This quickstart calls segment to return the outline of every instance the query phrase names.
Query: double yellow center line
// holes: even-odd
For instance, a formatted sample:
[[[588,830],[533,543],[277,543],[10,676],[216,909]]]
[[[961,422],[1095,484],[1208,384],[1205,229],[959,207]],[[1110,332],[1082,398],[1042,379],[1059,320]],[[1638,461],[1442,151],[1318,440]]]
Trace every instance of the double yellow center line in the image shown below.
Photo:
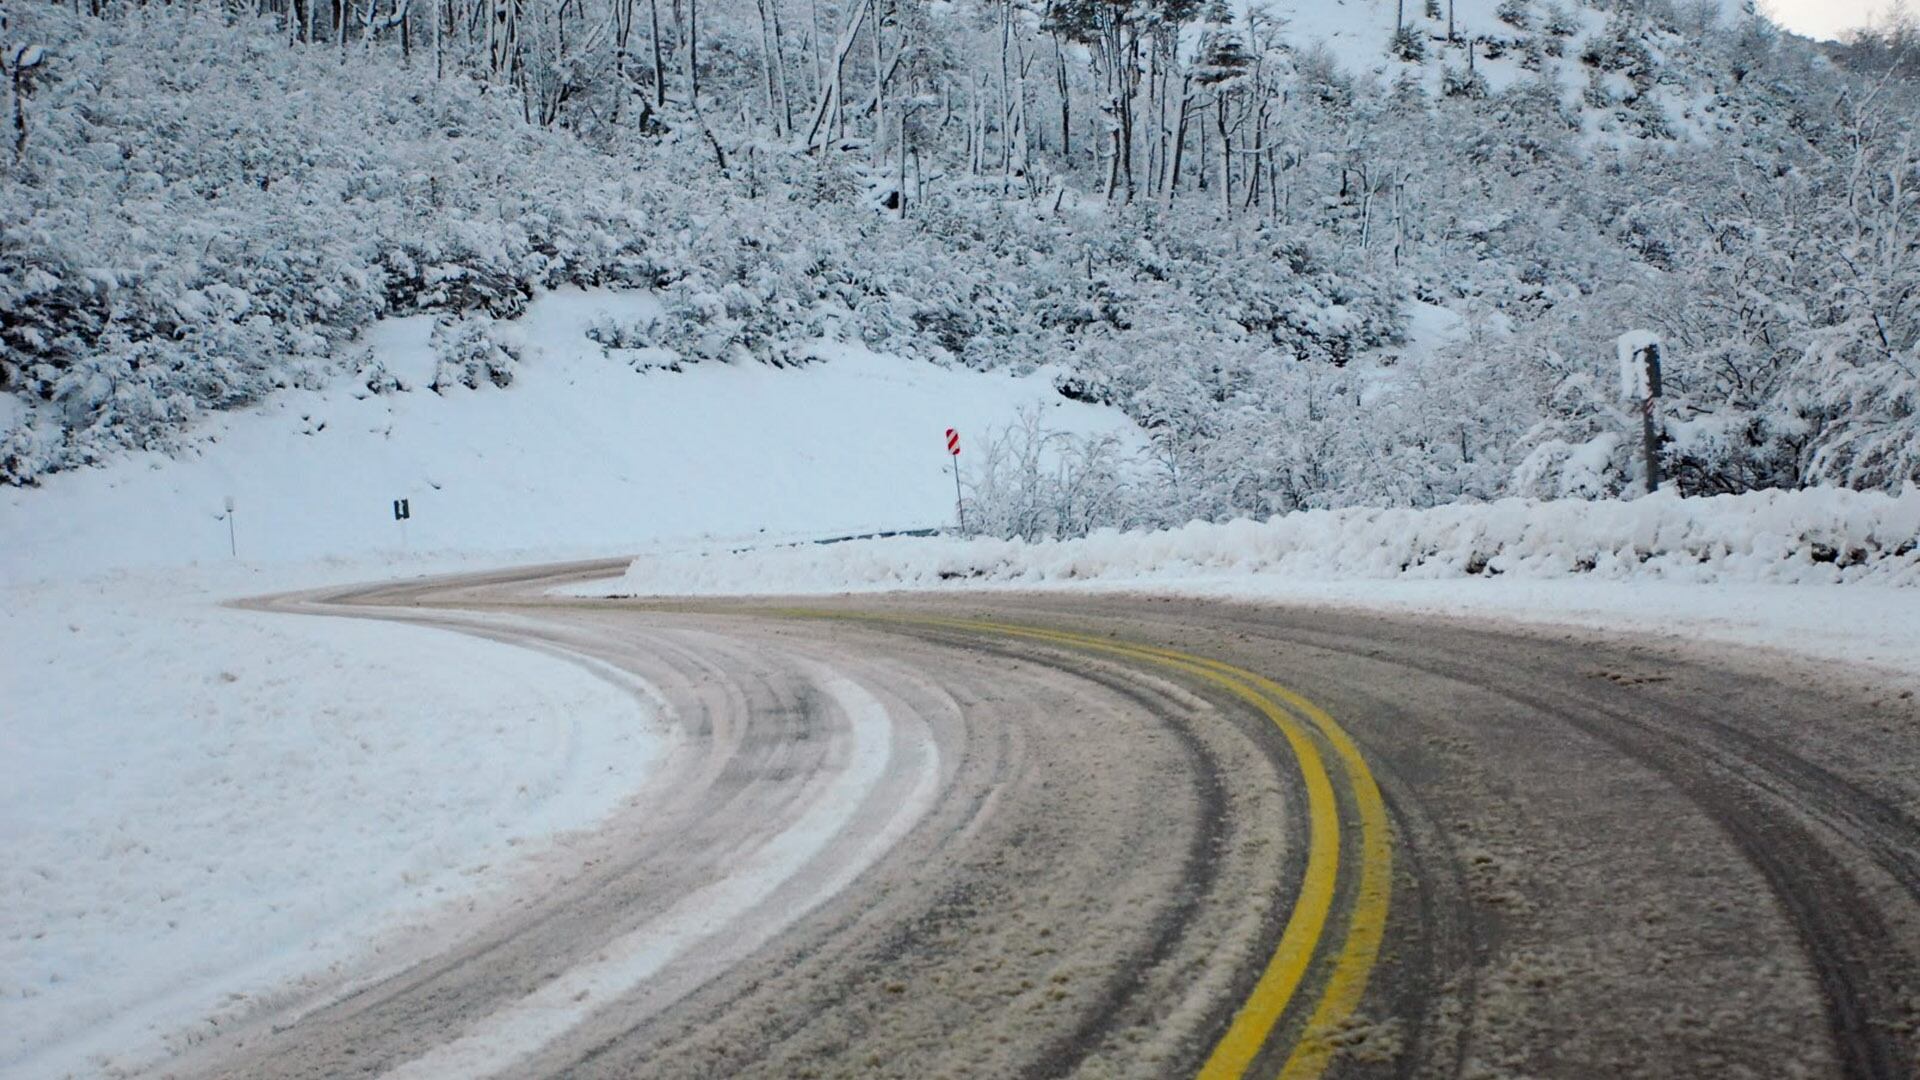
[[[1327,971],[1320,993],[1278,1075],[1283,1080],[1307,1080],[1320,1075],[1331,1061],[1340,1027],[1353,1016],[1363,996],[1385,932],[1391,889],[1392,844],[1385,805],[1365,760],[1347,733],[1323,710],[1299,694],[1260,675],[1220,661],[1166,649],[1050,629],[991,621],[790,610],[782,614],[912,624],[1030,640],[1152,663],[1211,683],[1249,704],[1281,731],[1300,767],[1307,795],[1308,847],[1304,880],[1277,946],[1256,985],[1198,1073],[1202,1080],[1227,1080],[1244,1076],[1266,1047],[1276,1026],[1294,1005],[1303,983],[1316,968]],[[1357,824],[1357,837],[1348,854],[1358,863],[1358,879],[1343,913],[1333,910],[1343,882],[1343,825]],[[1343,822],[1335,782],[1345,789],[1355,822]],[[1337,772],[1328,772],[1323,745],[1337,764]]]

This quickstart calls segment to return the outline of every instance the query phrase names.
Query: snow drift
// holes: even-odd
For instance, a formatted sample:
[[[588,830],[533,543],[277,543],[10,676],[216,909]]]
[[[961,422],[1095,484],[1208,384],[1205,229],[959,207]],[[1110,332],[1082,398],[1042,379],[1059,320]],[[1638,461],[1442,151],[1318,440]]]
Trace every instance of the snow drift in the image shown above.
[[[1508,575],[1535,579],[1570,576],[1697,582],[1850,583],[1920,586],[1920,488],[1909,487],[1898,496],[1833,489],[1764,492],[1691,499],[1664,494],[1629,502],[1507,500],[1420,510],[1365,508],[1295,513],[1260,522],[1196,523],[1166,531],[1095,534],[1084,539],[1030,543],[992,539],[905,539],[763,549],[726,554],[641,557],[620,580],[593,585],[593,592],[616,595],[808,592],[939,587],[959,583],[1030,585],[1079,581],[1144,582],[1255,575],[1307,578],[1430,579]]]

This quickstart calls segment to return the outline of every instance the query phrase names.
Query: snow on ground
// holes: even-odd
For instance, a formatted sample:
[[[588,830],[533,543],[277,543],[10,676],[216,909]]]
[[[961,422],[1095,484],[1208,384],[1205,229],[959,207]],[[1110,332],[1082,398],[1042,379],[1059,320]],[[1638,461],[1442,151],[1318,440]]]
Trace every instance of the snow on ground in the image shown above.
[[[0,701],[0,1074],[40,1077],[148,1059],[181,1031],[348,970],[385,935],[447,927],[452,904],[525,869],[557,832],[592,826],[644,782],[661,736],[630,692],[556,659],[415,627],[240,612],[217,601],[326,583],[589,555],[648,553],[602,592],[757,592],[977,586],[1138,589],[1631,628],[1782,648],[1920,672],[1919,576],[1920,491],[1892,499],[1827,491],[1726,500],[1496,505],[1428,511],[1348,511],[1041,545],[937,539],[772,547],[773,541],[945,524],[953,506],[943,430],[958,427],[968,452],[1037,404],[1051,430],[1141,437],[1118,413],[1059,400],[1045,371],[1025,378],[943,369],[840,348],[800,371],[712,364],[642,373],[585,337],[597,316],[639,320],[655,310],[648,296],[572,291],[544,297],[503,333],[525,347],[512,387],[432,393],[427,321],[387,322],[364,343],[414,391],[374,395],[346,380],[218,419],[207,442],[178,460],[146,455],[0,494]],[[229,556],[224,496],[235,497],[239,559]],[[413,504],[405,542],[389,511],[395,497]],[[1460,330],[1429,311],[1434,341]]]
[[[1583,94],[1591,70],[1580,60],[1583,43],[1606,32],[1610,20],[1601,3],[1516,4],[1524,26],[1500,18],[1504,0],[1445,0],[1431,16],[1423,0],[1244,0],[1233,5],[1243,22],[1250,7],[1269,23],[1278,22],[1282,39],[1304,48],[1321,48],[1343,70],[1390,85],[1402,75],[1415,76],[1430,95],[1443,95],[1447,68],[1462,72],[1469,66],[1465,42],[1476,41],[1471,66],[1494,94],[1543,77],[1559,88],[1563,105],[1578,114],[1585,109]],[[1697,139],[1705,131],[1726,125],[1724,117],[1716,117],[1712,91],[1661,85],[1651,91],[1677,133]],[[1733,27],[1747,16],[1741,0],[1717,0],[1689,10],[1684,23]],[[1630,141],[1613,110],[1591,110],[1584,120],[1588,137],[1600,145],[1622,145]],[[1424,44],[1426,59],[1409,62],[1398,58],[1390,47],[1401,19]],[[1631,101],[1640,91],[1624,76],[1614,71],[1603,76],[1602,84],[1622,101]],[[1558,42],[1560,55],[1543,52],[1530,68],[1523,41]],[[1656,60],[1661,60],[1662,35],[1647,38]],[[1454,42],[1448,43],[1449,13]],[[1502,43],[1498,50],[1489,47],[1489,40]]]
[[[582,595],[796,593],[970,587],[1139,589],[1288,602],[1316,603],[1690,634],[1733,644],[1761,645],[1920,673],[1920,488],[1895,497],[1827,489],[1688,499],[1665,495],[1625,502],[1511,500],[1422,511],[1363,509],[1307,512],[1270,519],[1030,544],[990,539],[902,539],[641,556],[622,578],[574,587]]]
[[[179,570],[9,587],[0,621],[0,695],[7,703],[0,768],[0,1075],[94,1075],[153,1056],[181,1029],[237,1012],[292,980],[349,964],[380,937],[449,920],[439,906],[480,891],[487,867],[509,867],[558,832],[592,826],[644,782],[662,735],[634,694],[583,669],[523,650],[415,627],[346,619],[300,618],[215,607],[213,597],[312,583],[312,570],[286,579],[239,571]]]
[[[1037,404],[1055,429],[1137,436],[1119,413],[1059,399],[1046,372],[1022,378],[939,368],[837,346],[803,370],[712,364],[641,373],[585,336],[595,318],[643,319],[658,309],[650,295],[568,290],[539,298],[524,318],[497,328],[524,348],[513,386],[432,393],[431,320],[399,319],[376,326],[362,344],[412,391],[377,395],[348,379],[212,420],[206,442],[178,460],[146,454],[0,495],[0,915],[0,1076],[85,1075],[152,1057],[179,1031],[348,968],[383,935],[449,927],[444,906],[522,869],[556,833],[593,826],[645,782],[661,736],[633,695],[561,660],[424,628],[231,610],[219,601],[277,591],[435,571],[712,544],[715,538],[805,537],[944,524],[953,511],[944,429],[959,427],[966,451]],[[239,558],[232,558],[222,500],[232,495]],[[397,497],[412,503],[405,541],[390,509]]]
[[[1341,67],[1353,73],[1376,76],[1387,82],[1410,66],[1391,56],[1389,48],[1399,17],[1426,38],[1427,49],[1437,58],[1442,54],[1447,23],[1444,13],[1438,18],[1427,18],[1422,0],[1267,0],[1247,5],[1281,21],[1283,37],[1299,45],[1324,47]],[[1462,40],[1486,34],[1509,38],[1520,32],[1497,17],[1501,0],[1452,0],[1455,33]],[[1495,59],[1476,55],[1475,68],[1496,92],[1534,74],[1523,69],[1518,55],[1511,54]],[[1579,28],[1576,40],[1605,28],[1605,15],[1581,4],[1565,4],[1563,10]],[[1570,57],[1551,63],[1561,75],[1578,74]],[[1439,91],[1437,62],[1426,72],[1429,92]],[[1465,67],[1464,49],[1448,61]]]
[[[104,468],[53,475],[42,489],[0,491],[0,583],[126,567],[228,560],[229,540],[222,499],[232,494],[240,557],[253,563],[366,557],[402,548],[391,500],[410,499],[404,543],[411,551],[629,553],[650,542],[712,536],[801,535],[943,525],[952,519],[953,492],[943,431],[959,428],[964,452],[978,450],[989,431],[1011,423],[1022,406],[1043,403],[1055,431],[1138,433],[1119,412],[1060,399],[1045,370],[1023,378],[911,363],[845,346],[821,347],[827,361],[796,369],[710,364],[640,374],[584,336],[596,314],[639,319],[656,309],[649,294],[567,291],[543,296],[507,332],[529,346],[512,387],[431,392],[430,318],[394,320],[370,335],[379,360],[416,390],[375,396],[346,380],[323,391],[293,391],[208,425],[215,441],[180,461],[150,454]]]

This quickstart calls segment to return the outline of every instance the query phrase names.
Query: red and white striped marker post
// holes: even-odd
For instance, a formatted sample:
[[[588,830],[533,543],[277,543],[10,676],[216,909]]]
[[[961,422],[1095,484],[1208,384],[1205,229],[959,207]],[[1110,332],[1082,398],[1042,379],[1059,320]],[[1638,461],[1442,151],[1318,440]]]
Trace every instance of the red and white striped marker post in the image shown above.
[[[964,535],[966,531],[964,515],[964,502],[961,491],[959,468],[957,459],[960,453],[960,441],[958,431],[949,427],[946,431],[946,446],[952,461],[956,492],[956,509],[960,532]]]

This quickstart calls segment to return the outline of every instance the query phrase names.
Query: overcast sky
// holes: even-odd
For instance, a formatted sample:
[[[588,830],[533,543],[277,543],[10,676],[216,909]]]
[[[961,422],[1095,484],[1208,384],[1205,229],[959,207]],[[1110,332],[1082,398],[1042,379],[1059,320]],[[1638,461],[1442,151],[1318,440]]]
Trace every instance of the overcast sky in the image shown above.
[[[1761,7],[1778,23],[1795,32],[1815,38],[1837,39],[1842,31],[1866,24],[1872,16],[1883,11],[1889,6],[1890,0],[1762,0]]]

